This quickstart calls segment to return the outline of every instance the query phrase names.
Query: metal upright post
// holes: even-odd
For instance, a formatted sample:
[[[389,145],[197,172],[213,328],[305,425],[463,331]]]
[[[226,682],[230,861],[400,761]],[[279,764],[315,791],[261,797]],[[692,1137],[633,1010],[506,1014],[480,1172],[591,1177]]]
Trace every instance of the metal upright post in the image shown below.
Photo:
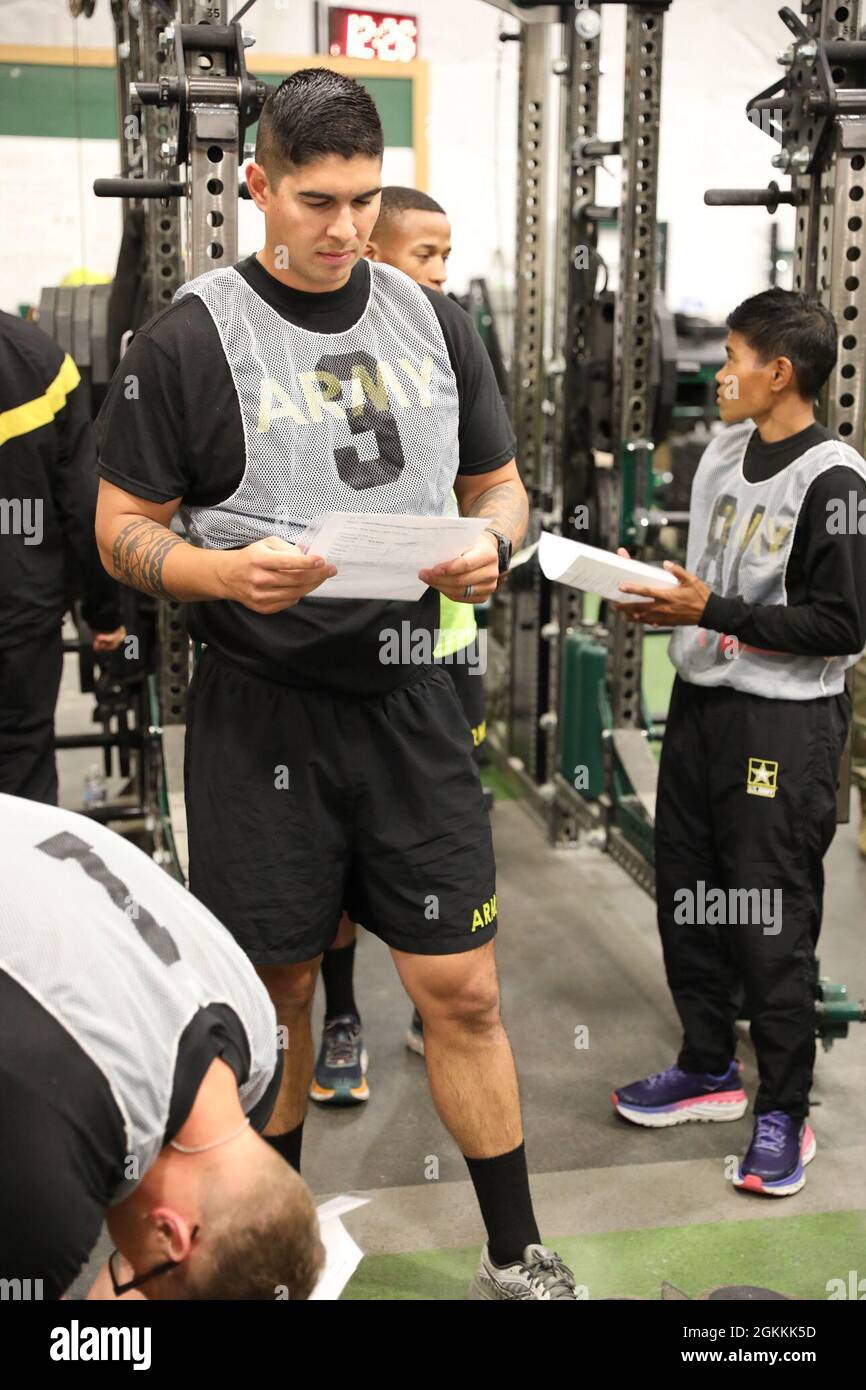
[[[175,292],[183,280],[180,212],[177,198],[159,198],[144,201],[148,281],[148,310],[150,316],[169,306]],[[145,180],[164,178],[173,164],[177,146],[177,117],[174,109],[145,105],[140,108]],[[165,17],[155,4],[139,5],[140,17],[138,22],[141,80],[153,83],[172,71],[173,51],[170,45],[160,46],[160,35],[167,27]]]
[[[526,24],[520,38],[517,217],[516,299],[512,409],[522,473],[527,489],[537,489],[540,481],[543,428],[541,405],[544,332],[544,298],[546,178],[544,150],[549,128],[548,95],[550,26],[546,24]]]
[[[866,100],[860,114],[837,113],[820,176],[811,179],[820,192],[811,238],[815,246],[814,264],[800,248],[811,240],[803,224],[803,210],[798,215],[794,275],[794,287],[816,294],[831,310],[839,330],[839,356],[821,398],[821,411],[828,427],[862,453],[866,436],[866,276],[863,261],[866,231]],[[829,45],[858,39],[861,12],[866,10],[863,0],[846,0],[846,6],[826,4],[820,14],[816,10],[809,28]],[[830,47],[831,75],[839,95],[852,84],[852,61],[835,58]],[[858,89],[866,72],[866,46],[864,42],[859,67]],[[845,19],[837,17],[844,8]]]
[[[169,70],[185,84],[182,109],[172,106],[170,123],[163,107],[146,107],[156,125],[149,128],[161,137],[158,147],[161,171],[176,174],[179,161],[185,163],[187,179],[183,242],[177,200],[165,199],[150,206],[151,283],[159,308],[170,302],[180,284],[204,272],[232,264],[237,258],[239,130],[238,79],[227,77],[228,51],[189,48],[181,44],[177,35],[162,25],[160,76]],[[163,726],[185,725],[190,666],[190,650],[183,605],[171,599],[159,603],[158,634],[160,719]],[[182,0],[176,23],[193,26],[227,25],[227,0],[216,4]],[[208,102],[194,101],[193,81],[205,76],[213,93]],[[177,56],[183,52],[183,71]]]
[[[512,375],[512,409],[521,474],[530,498],[531,526],[537,529],[543,486],[544,414],[542,410],[543,379],[546,207],[545,145],[550,127],[549,101],[551,25],[543,22],[522,24],[520,43],[515,337]],[[520,759],[532,780],[539,781],[545,741],[539,722],[542,689],[546,703],[545,655],[539,635],[549,610],[549,595],[542,577],[536,569],[529,584],[524,581],[513,586],[510,640],[510,667],[507,717],[509,751]]]
[[[619,222],[620,268],[614,320],[614,467],[601,496],[603,541],[611,550],[621,545],[641,548],[641,513],[645,516],[652,498],[652,366],[654,361],[657,264],[656,208],[664,15],[670,0],[644,0],[628,9],[625,59],[623,135],[621,145],[623,188]],[[632,811],[648,827],[654,822],[657,767],[647,742],[643,716],[642,679],[643,628],[620,615],[611,615],[607,681],[611,728],[605,751],[607,796],[607,851],[651,892],[655,878],[644,850],[638,849],[619,823],[624,810],[616,790],[621,768],[631,788]]]
[[[832,312],[839,331],[839,351],[836,365],[822,392],[819,411],[828,427],[862,453],[866,444],[866,277],[862,260],[866,237],[866,104],[861,104],[860,114],[835,113],[832,133],[821,168],[805,178],[810,187],[809,216],[802,207],[798,213],[794,269],[794,287],[817,295]],[[866,71],[866,44],[862,45],[854,79],[853,49],[839,50],[841,44],[853,45],[861,36],[861,17],[866,18],[864,0],[846,0],[845,6],[825,2],[803,17],[814,40],[823,40],[828,46],[827,61],[837,94],[853,87],[862,97]],[[850,816],[851,764],[851,738],[849,734],[841,761],[837,799],[837,821],[846,824]],[[818,61],[807,53],[798,63]],[[802,174],[794,179],[794,186],[805,181]],[[852,672],[848,673],[848,687],[852,687]]]
[[[582,368],[590,330],[590,312],[595,297],[597,221],[586,214],[595,204],[597,158],[592,154],[591,141],[597,137],[600,29],[591,39],[576,33],[573,15],[561,27],[560,53],[553,66],[562,83],[557,157],[558,189],[552,354],[548,365],[549,407],[551,411],[550,476],[545,503],[553,524],[565,535],[573,534],[577,506],[586,502],[594,461],[588,424]],[[582,598],[578,591],[556,584],[551,594],[551,620],[548,627],[548,714],[540,716],[548,734],[546,779],[556,778],[560,763],[562,646],[570,629],[581,620]],[[552,828],[554,839],[559,834],[555,813]],[[587,7],[599,14],[598,4]]]
[[[627,22],[622,153],[623,191],[620,221],[620,276],[615,315],[614,418],[618,423],[619,454],[614,471],[611,528],[606,541],[611,548],[640,541],[634,513],[647,507],[650,497],[653,446],[650,420],[656,276],[656,209],[664,10],[658,3],[629,6]],[[641,680],[642,628],[618,616],[614,624],[609,676],[610,698],[614,728],[640,728],[642,724]]]
[[[116,49],[116,85],[118,118],[120,130],[120,171],[122,177],[131,177],[141,172],[142,152],[141,131],[130,100],[130,85],[140,70],[139,24],[126,0],[112,0],[111,7],[115,29]],[[124,221],[129,211],[129,199],[124,198],[120,204]]]
[[[227,76],[227,52],[202,53],[186,49],[190,71],[197,66],[215,91],[208,104],[191,104],[189,111],[188,162],[189,195],[186,201],[186,278],[233,263],[237,256],[238,226],[238,183],[240,120],[236,79]],[[226,0],[217,5],[183,0],[184,24],[200,25],[204,16],[217,26],[226,24]],[[225,101],[220,101],[219,78],[225,79]]]

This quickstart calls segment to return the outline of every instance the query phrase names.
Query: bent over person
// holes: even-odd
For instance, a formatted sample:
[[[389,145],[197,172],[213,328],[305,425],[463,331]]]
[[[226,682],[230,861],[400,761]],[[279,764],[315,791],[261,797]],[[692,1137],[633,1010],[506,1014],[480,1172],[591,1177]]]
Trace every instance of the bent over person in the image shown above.
[[[326,69],[306,69],[286,79],[263,107],[248,187],[265,220],[265,245],[255,256],[196,278],[132,341],[98,420],[101,486],[96,534],[105,563],[119,580],[190,603],[190,630],[205,646],[189,691],[186,768],[191,890],[218,913],[258,968],[289,1036],[285,1075],[268,1136],[276,1151],[298,1167],[305,1106],[313,1069],[310,1009],[321,957],[334,940],[342,909],[387,943],[404,986],[423,1018],[428,1073],[437,1110],[466,1158],[489,1237],[470,1296],[487,1299],[575,1298],[572,1275],[540,1240],[531,1205],[514,1062],[501,1019],[493,946],[497,926],[495,865],[472,738],[448,675],[431,661],[440,596],[477,603],[491,595],[526,527],[527,503],[514,461],[514,441],[484,347],[460,306],[363,255],[379,209],[383,136],[376,108],[362,85]],[[487,529],[457,560],[418,572],[428,589],[415,603],[330,599],[315,592],[335,569],[292,543],[310,523],[333,511],[444,516],[453,488],[462,514],[485,519]],[[168,530],[179,510],[189,540]],[[391,661],[394,633],[401,635],[399,660]]]
[[[118,1249],[94,1292],[109,1297],[139,1289],[151,1299],[306,1299],[315,1284],[323,1256],[313,1202],[305,1185],[256,1133],[271,1114],[281,1074],[276,1019],[266,992],[243,954],[212,914],[136,847],[101,825],[74,813],[0,793],[0,1115],[0,1266],[7,1277],[42,1281],[41,1296],[57,1299],[69,1288],[94,1248],[104,1219]]]

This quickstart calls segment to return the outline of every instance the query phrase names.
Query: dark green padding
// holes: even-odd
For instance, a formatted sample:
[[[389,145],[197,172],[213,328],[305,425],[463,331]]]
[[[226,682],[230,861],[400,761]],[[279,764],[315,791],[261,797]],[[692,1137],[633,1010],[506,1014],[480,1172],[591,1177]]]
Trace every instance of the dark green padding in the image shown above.
[[[604,789],[604,764],[602,734],[602,716],[599,701],[600,688],[604,685],[607,663],[607,649],[583,632],[574,632],[566,636],[562,657],[563,704],[560,770],[562,776],[589,800],[598,800]]]

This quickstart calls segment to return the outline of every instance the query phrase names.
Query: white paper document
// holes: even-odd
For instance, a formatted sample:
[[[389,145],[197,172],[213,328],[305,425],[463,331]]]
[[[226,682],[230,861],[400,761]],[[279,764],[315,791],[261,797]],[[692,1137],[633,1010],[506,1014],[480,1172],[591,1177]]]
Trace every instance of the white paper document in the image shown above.
[[[650,599],[623,592],[619,586],[624,583],[674,587],[679,583],[668,571],[646,563],[622,557],[612,552],[545,532],[540,537],[538,554],[540,567],[547,578],[620,603],[647,604]]]
[[[304,552],[318,555],[336,567],[338,572],[313,591],[311,597],[417,600],[427,587],[417,576],[419,571],[454,559],[469,548],[489,523],[487,518],[435,517],[365,513],[333,512],[327,514],[294,541]]]
[[[340,1295],[363,1257],[363,1252],[347,1231],[340,1218],[343,1214],[367,1203],[369,1199],[342,1195],[317,1207],[320,1234],[326,1253],[325,1267],[318,1283],[310,1296],[311,1301],[327,1301],[339,1299]]]

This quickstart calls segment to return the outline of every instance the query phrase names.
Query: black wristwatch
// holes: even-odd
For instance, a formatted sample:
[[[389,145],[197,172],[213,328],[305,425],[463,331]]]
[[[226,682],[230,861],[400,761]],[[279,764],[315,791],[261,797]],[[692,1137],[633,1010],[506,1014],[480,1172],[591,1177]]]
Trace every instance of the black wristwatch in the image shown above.
[[[498,549],[498,571],[500,575],[507,573],[509,569],[511,561],[513,548],[511,540],[499,532],[492,528],[485,528],[488,532],[494,536],[497,541]]]

